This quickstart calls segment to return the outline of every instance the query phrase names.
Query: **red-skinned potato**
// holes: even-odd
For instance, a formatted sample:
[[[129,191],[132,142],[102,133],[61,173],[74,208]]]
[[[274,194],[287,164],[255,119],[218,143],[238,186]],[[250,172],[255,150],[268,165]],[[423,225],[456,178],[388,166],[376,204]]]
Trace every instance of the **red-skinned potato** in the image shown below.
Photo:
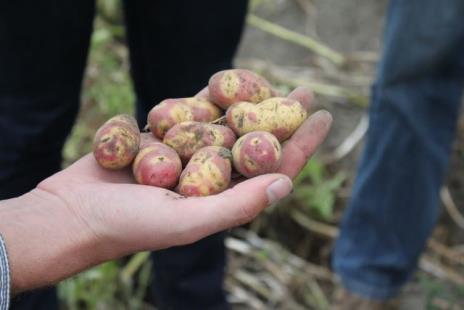
[[[140,135],[139,128],[136,121],[132,116],[123,114],[113,117],[102,125],[95,134],[93,145],[93,153],[95,158],[99,165],[107,169],[121,169],[131,164],[138,152],[140,143]]]
[[[147,122],[151,131],[155,137],[162,139],[167,131],[175,125],[187,121],[211,122],[219,118],[223,115],[223,111],[221,109],[211,102],[202,98],[192,97],[187,98],[167,99],[151,109],[148,115]]]
[[[173,148],[179,155],[182,161],[186,163],[196,151],[206,146],[220,146],[231,149],[237,139],[233,131],[229,128],[225,126],[210,124],[195,122],[184,122],[173,127],[166,133],[163,142]]]
[[[194,196],[204,196],[213,195],[221,192],[228,188],[231,178],[231,151],[225,148],[218,146],[208,146],[197,151],[191,158],[180,177],[179,184],[177,191],[182,195],[187,197]]]
[[[307,116],[306,110],[298,101],[287,98],[277,97],[273,97],[257,104],[253,104],[248,102],[238,102],[229,107],[226,113],[227,125],[239,136],[255,131],[264,131],[272,133],[281,143],[290,137],[303,122]]]
[[[158,138],[154,137],[150,132],[142,132],[140,135],[141,139],[140,144],[140,149],[151,143],[161,142]]]
[[[140,184],[149,185],[163,188],[170,189],[175,187],[182,170],[182,166],[181,161],[177,153],[171,147],[159,142],[152,142],[150,143],[146,143],[140,150],[134,161],[132,168],[135,179]]]
[[[190,107],[193,115],[193,120],[199,122],[211,122],[218,119],[223,115],[223,111],[217,106],[213,103],[207,100],[201,98],[195,97],[191,97],[189,98],[184,98],[178,99],[183,103]]]
[[[210,78],[208,87],[210,100],[222,108],[227,109],[232,104],[236,102],[243,101],[258,103],[275,95],[270,84],[266,79],[251,71],[243,69],[232,69],[218,72]]]
[[[156,138],[162,139],[167,131],[175,125],[185,121],[190,121],[194,118],[191,107],[182,102],[177,99],[166,99],[161,102],[150,110],[147,118],[147,122],[151,132]]]
[[[268,132],[262,131],[256,131],[244,135],[237,140],[232,149],[233,165],[236,171],[248,178],[254,177],[263,174],[276,172],[280,166],[282,154],[281,146],[276,137]]]

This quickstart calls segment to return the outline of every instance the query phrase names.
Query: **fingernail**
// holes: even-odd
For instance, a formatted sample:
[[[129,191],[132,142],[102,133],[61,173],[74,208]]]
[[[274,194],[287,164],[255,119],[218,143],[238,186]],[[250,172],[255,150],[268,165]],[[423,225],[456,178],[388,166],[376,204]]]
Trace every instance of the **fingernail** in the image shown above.
[[[322,121],[322,123],[325,127],[329,127],[332,124],[333,118],[330,112],[329,112],[325,110],[320,110],[313,114],[314,118]]]
[[[268,205],[271,205],[276,202],[282,199],[291,193],[293,187],[292,183],[290,179],[286,177],[281,177],[272,183],[267,187]]]

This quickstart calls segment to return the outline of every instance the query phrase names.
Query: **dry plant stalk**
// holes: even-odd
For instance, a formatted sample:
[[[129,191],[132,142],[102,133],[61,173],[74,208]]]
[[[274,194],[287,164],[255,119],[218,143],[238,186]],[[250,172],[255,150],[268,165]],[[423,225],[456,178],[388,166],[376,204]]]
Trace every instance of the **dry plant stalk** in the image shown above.
[[[308,36],[303,35],[266,20],[259,17],[253,14],[249,14],[247,18],[247,23],[259,29],[269,33],[284,40],[294,43],[307,48],[317,54],[327,59],[338,66],[342,66],[346,61],[345,57],[341,54],[332,49],[316,40]]]

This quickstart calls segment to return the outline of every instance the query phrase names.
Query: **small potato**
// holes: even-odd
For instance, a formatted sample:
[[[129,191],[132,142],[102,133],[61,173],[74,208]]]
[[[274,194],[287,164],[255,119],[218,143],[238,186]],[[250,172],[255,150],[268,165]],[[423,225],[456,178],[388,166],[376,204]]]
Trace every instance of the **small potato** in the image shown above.
[[[195,97],[191,97],[189,98],[182,98],[178,100],[190,107],[193,115],[193,120],[199,122],[211,122],[218,119],[223,115],[223,111],[217,106],[213,103],[207,100]]]
[[[191,107],[182,102],[177,99],[166,99],[151,109],[148,115],[147,120],[148,125],[153,135],[158,138],[162,139],[168,130],[175,125],[185,121],[192,121],[194,118]]]
[[[307,118],[307,113],[304,107],[297,101],[291,99],[278,97],[274,97],[255,104],[244,102],[234,103],[226,112],[227,125],[239,136],[255,131],[266,131],[272,133],[281,143],[289,138],[303,122]]]
[[[209,89],[209,96],[212,101],[223,109],[227,109],[232,104],[236,102],[243,101],[258,103],[275,95],[270,84],[266,79],[251,71],[243,69],[232,69],[218,72],[210,78],[208,87]]]
[[[139,184],[149,185],[163,188],[170,189],[175,187],[182,170],[182,165],[178,155],[171,147],[159,142],[151,142],[142,147],[135,159],[132,167],[134,177]]]
[[[187,121],[211,122],[219,118],[223,115],[223,111],[210,101],[201,98],[193,97],[188,98],[166,99],[152,109],[147,117],[148,124],[154,136],[158,138],[162,139],[167,131],[175,125]]]
[[[184,163],[186,163],[196,151],[206,146],[222,146],[230,150],[236,141],[236,137],[233,131],[229,128],[225,126],[210,124],[195,122],[184,122],[173,127],[166,133],[163,142],[173,148],[179,155]]]
[[[96,132],[93,144],[93,153],[95,158],[100,165],[101,166],[108,169],[121,169],[131,164],[139,149],[140,141],[140,134],[138,125],[134,118],[129,115],[118,115],[105,122]]]
[[[147,132],[144,132],[140,134],[141,139],[140,144],[140,149],[141,149],[147,145],[153,143],[161,142],[158,138],[154,137],[151,133]]]
[[[250,178],[263,174],[276,172],[280,166],[282,153],[280,144],[275,136],[265,131],[257,131],[246,134],[238,139],[232,149],[233,164],[235,169],[244,176]]]
[[[218,146],[208,146],[197,151],[192,157],[185,168],[180,177],[179,185],[177,192],[186,197],[195,196],[206,196],[216,194],[221,192],[228,188],[231,178],[231,152],[226,148]]]

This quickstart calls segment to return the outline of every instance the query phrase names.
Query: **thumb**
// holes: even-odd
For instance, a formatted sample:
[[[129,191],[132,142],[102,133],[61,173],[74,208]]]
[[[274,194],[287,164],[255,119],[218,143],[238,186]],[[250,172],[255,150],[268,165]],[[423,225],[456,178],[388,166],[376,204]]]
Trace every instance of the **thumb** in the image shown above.
[[[182,243],[190,243],[214,233],[247,223],[253,219],[265,208],[290,194],[292,190],[292,182],[287,176],[280,174],[268,174],[249,179],[219,194],[206,197],[196,197],[180,200],[178,205],[181,223],[178,227],[184,227],[180,237]]]

